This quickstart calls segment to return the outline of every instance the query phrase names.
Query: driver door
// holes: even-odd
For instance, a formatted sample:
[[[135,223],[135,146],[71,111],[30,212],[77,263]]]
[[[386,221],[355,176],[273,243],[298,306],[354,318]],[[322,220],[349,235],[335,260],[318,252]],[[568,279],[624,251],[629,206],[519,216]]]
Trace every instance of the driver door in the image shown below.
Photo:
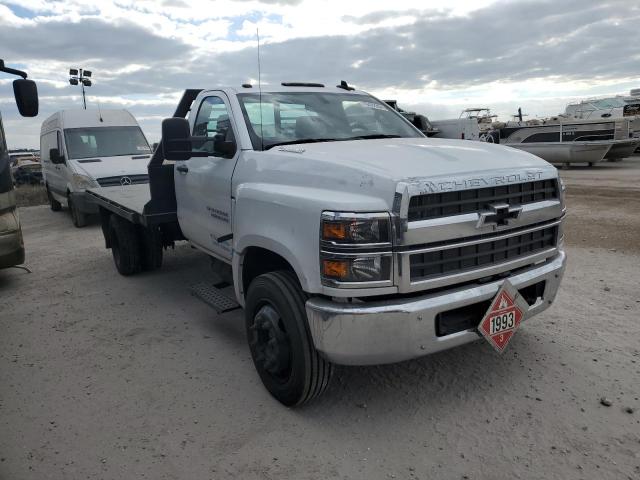
[[[231,179],[240,152],[236,147],[233,153],[223,153],[216,150],[213,140],[205,142],[194,142],[193,149],[209,153],[207,157],[193,157],[189,160],[176,162],[174,173],[178,220],[185,237],[198,247],[224,259],[231,259],[232,253],[232,218]],[[222,92],[204,98],[199,105],[195,119],[191,124],[193,136],[205,136],[212,139],[216,137],[235,144],[232,113],[226,97]]]

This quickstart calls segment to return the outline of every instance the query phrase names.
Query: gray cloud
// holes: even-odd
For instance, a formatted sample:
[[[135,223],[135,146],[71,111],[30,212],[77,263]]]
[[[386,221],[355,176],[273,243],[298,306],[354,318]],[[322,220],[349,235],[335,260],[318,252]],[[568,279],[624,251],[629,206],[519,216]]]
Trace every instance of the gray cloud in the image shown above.
[[[413,9],[408,10],[398,11],[389,10],[373,12],[360,16],[345,15],[341,18],[347,22],[360,25],[378,24],[386,20],[402,17],[409,16],[423,17],[426,15],[424,11]],[[446,13],[430,12],[428,15],[432,18],[446,18]]]
[[[170,7],[185,8],[189,8],[189,4],[182,0],[163,0],[162,3],[163,6]]]
[[[414,24],[396,29],[380,28],[352,37],[347,36],[300,39],[264,47],[263,69],[271,78],[274,72],[298,72],[308,78],[327,78],[327,71],[336,72],[367,88],[382,88],[386,87],[419,88],[434,80],[441,88],[475,86],[496,80],[515,81],[557,75],[566,79],[609,78],[638,75],[638,56],[637,47],[640,43],[639,12],[624,2],[599,3],[570,0],[562,2],[525,2],[498,4],[473,13],[467,17],[419,17]],[[248,62],[235,53],[236,59],[225,56],[225,60],[241,66]],[[357,61],[363,62],[358,69],[351,66]],[[617,17],[619,24],[614,26],[610,19]],[[558,42],[548,41],[557,36]]]
[[[54,20],[26,26],[3,25],[0,29],[0,43],[4,57],[18,59],[22,62],[33,60],[48,60],[80,62],[96,59],[109,62],[114,66],[120,67],[135,62],[148,63],[178,57],[187,53],[188,47],[177,40],[160,37],[132,22],[124,21],[114,24],[98,19],[92,18],[82,20],[76,23],[68,23]]]
[[[303,0],[256,0],[261,3],[275,5],[273,4],[284,5],[297,5],[301,4]],[[254,0],[235,0],[233,1],[243,2],[256,1]]]

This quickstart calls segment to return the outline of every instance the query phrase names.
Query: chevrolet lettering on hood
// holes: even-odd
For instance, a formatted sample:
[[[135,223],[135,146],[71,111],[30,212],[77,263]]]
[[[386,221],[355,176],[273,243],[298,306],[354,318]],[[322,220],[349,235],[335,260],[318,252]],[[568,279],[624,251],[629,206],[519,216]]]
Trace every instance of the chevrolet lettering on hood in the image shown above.
[[[420,179],[408,179],[409,184],[418,188],[418,194],[433,193],[437,193],[485,187],[490,187],[539,180],[542,178],[543,171],[528,171],[521,173],[512,174],[487,177],[477,177],[444,181],[432,181]]]

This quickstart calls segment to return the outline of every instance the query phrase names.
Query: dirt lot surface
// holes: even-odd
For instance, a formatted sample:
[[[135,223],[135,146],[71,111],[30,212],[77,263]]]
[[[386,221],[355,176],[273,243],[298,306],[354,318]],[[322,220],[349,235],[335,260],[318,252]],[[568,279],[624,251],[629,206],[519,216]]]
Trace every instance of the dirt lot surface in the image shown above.
[[[219,316],[188,293],[188,285],[211,276],[205,256],[184,245],[167,254],[163,270],[130,278],[119,277],[103,244],[98,225],[75,230],[66,212],[54,213],[44,206],[21,209],[31,275],[19,270],[0,271],[0,479],[334,479],[639,479],[640,471],[640,158],[561,173],[568,183],[567,250],[571,260],[555,306],[523,326],[504,355],[499,356],[483,341],[411,362],[371,368],[340,368],[325,396],[302,410],[285,409],[268,395],[254,371],[244,337],[242,314],[238,311]],[[605,396],[612,406],[600,404]]]
[[[36,185],[19,185],[16,189],[16,199],[18,207],[23,207],[39,205],[43,205],[48,203],[45,186],[41,184]]]

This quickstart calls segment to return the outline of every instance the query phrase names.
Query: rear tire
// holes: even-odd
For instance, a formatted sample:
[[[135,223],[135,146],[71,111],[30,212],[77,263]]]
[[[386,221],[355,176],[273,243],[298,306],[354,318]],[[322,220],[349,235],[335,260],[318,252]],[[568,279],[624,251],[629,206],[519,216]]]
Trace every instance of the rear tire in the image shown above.
[[[138,233],[141,251],[141,262],[143,271],[152,271],[161,267],[163,259],[163,253],[162,238],[160,229],[157,227],[139,227],[139,231]]]
[[[114,262],[119,273],[124,276],[136,274],[142,270],[142,261],[140,253],[141,252],[139,238],[135,229],[135,225],[115,215],[111,215],[109,222],[109,231],[111,248]]]
[[[265,387],[278,401],[287,406],[296,406],[309,402],[323,393],[326,389],[333,372],[333,365],[322,357],[315,348],[309,330],[305,308],[305,296],[295,276],[289,271],[277,271],[261,275],[252,281],[247,293],[245,313],[247,337],[255,367]]]
[[[50,206],[51,210],[55,212],[61,211],[62,207],[61,203],[56,200],[55,199],[50,191],[50,190],[47,184],[46,188],[46,192],[47,196]]]
[[[77,228],[81,228],[87,225],[87,217],[84,213],[79,210],[73,201],[70,194],[68,197],[68,205],[71,215],[73,224]]]

